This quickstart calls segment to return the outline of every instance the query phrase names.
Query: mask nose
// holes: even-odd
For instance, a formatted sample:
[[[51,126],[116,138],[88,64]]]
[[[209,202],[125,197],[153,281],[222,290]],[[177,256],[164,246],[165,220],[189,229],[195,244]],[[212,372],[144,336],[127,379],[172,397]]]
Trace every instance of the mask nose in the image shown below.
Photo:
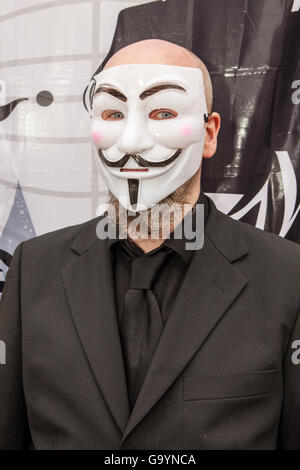
[[[132,153],[133,154],[139,154],[151,149],[155,143],[148,129],[144,114],[136,112],[133,112],[128,114],[126,118],[126,122],[123,129],[119,140],[117,146],[120,152],[126,154]]]

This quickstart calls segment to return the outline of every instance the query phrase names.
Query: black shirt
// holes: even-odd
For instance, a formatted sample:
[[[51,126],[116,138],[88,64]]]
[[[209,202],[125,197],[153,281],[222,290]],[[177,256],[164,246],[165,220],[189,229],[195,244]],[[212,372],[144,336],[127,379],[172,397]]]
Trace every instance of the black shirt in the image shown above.
[[[114,269],[115,290],[119,324],[121,319],[124,297],[129,288],[130,280],[131,261],[133,257],[140,256],[146,257],[153,256],[157,253],[165,252],[165,259],[161,268],[157,275],[152,288],[160,309],[163,324],[164,326],[172,309],[178,292],[184,277],[194,253],[194,250],[186,250],[185,246],[187,241],[192,242],[184,237],[184,230],[182,239],[173,238],[173,233],[157,248],[146,253],[140,248],[130,239],[108,239],[109,248],[111,252]],[[197,204],[204,204],[204,222],[207,220],[209,208],[207,199],[201,189]]]

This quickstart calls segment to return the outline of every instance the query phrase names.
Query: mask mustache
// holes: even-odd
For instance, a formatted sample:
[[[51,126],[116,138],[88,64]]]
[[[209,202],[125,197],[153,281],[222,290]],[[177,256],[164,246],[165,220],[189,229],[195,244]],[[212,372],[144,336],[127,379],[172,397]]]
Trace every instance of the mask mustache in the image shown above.
[[[120,160],[116,161],[111,161],[106,158],[103,153],[101,149],[98,149],[98,154],[102,162],[109,167],[120,168],[124,167],[127,162],[131,158],[141,167],[147,167],[145,168],[154,167],[163,167],[168,165],[177,159],[181,153],[182,149],[179,149],[170,157],[164,161],[154,162],[147,160],[137,154],[125,154]]]

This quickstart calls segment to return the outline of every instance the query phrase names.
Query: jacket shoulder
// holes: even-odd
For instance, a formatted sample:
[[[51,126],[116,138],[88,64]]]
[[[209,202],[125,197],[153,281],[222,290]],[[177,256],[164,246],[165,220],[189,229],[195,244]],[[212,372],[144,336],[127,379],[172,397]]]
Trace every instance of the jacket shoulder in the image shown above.
[[[248,275],[252,278],[259,279],[263,288],[272,291],[274,295],[277,294],[288,298],[297,305],[299,310],[300,300],[299,284],[300,274],[300,245],[296,243],[269,232],[263,230],[246,223],[232,220],[232,223],[236,225],[243,237],[249,249],[249,253],[245,261]]]
[[[238,221],[232,219],[233,223],[237,225],[245,240],[250,250],[255,251],[264,255],[264,257],[272,255],[272,256],[281,258],[283,257],[287,257],[291,260],[295,258],[300,262],[300,245],[297,243],[270,232],[268,232],[244,222]]]
[[[238,244],[242,243],[247,249],[241,251],[250,253],[250,258],[254,259],[256,258],[260,260],[260,264],[267,264],[273,260],[280,262],[285,260],[291,264],[296,264],[300,267],[300,245],[294,242],[281,237],[273,233],[265,231],[250,224],[235,219],[219,210],[211,199],[209,199],[211,224],[209,224],[208,233],[216,241],[219,246],[231,247],[229,251],[235,251]]]
[[[88,229],[93,227],[94,224],[96,226],[97,219],[92,219],[88,221],[75,225],[66,227],[42,234],[30,239],[23,242],[27,249],[31,248],[36,249],[48,246],[54,247],[58,246],[67,245],[69,246],[72,242],[82,230]]]
[[[97,239],[96,232],[96,227],[100,217],[98,217],[85,222],[72,226],[67,227],[46,233],[25,241],[21,243],[22,259],[25,260],[24,265],[31,267],[35,266],[38,269],[46,264],[49,266],[54,265],[58,266],[62,265],[75,255],[71,248],[75,241],[81,238],[85,244],[90,245]]]

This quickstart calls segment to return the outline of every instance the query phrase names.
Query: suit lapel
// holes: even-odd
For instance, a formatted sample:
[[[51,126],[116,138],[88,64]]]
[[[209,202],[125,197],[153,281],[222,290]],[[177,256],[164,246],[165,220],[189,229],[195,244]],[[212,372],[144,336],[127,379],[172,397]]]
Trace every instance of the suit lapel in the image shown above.
[[[75,325],[90,366],[107,404],[118,426],[123,431],[128,421],[129,415],[129,410],[126,381],[120,342],[114,292],[114,282],[111,262],[106,243],[96,238],[96,226],[92,230],[89,226],[89,231],[84,230],[75,241],[72,247],[80,256],[63,270],[63,277],[66,291]]]
[[[211,201],[211,212],[205,230],[205,240],[203,248],[195,253],[176,300],[175,305],[166,324],[133,410],[123,435],[123,441],[157,402],[177,378],[201,346],[247,283],[246,279],[232,266],[231,261],[237,259],[246,254],[248,250],[236,227],[236,231],[232,230],[234,222],[225,217],[218,212]]]
[[[63,277],[66,291],[76,328],[91,369],[114,419],[123,433],[123,442],[178,377],[204,343],[224,314],[248,282],[231,263],[249,252],[236,222],[219,212],[209,198],[210,213],[205,228],[205,239],[203,248],[195,253],[181,287],[174,306],[162,334],[144,382],[131,415],[129,408],[125,372],[120,341],[114,287],[114,276],[107,243],[96,238],[96,224],[99,218],[89,222],[76,238],[71,247],[78,255],[75,260],[63,269]]]

